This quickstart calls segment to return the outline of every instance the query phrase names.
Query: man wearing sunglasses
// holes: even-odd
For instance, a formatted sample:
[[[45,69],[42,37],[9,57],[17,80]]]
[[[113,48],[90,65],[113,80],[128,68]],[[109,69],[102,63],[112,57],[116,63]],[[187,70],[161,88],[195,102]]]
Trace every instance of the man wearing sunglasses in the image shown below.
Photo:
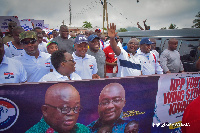
[[[20,33],[20,41],[23,46],[23,48],[25,51],[24,55],[20,56],[13,57],[18,60],[22,63],[25,68],[27,72],[27,82],[37,82],[45,75],[51,71],[52,71],[53,66],[51,65],[50,54],[39,51],[38,48],[37,36],[35,32],[33,31],[27,31]]]
[[[45,97],[45,103],[41,108],[43,116],[41,120],[35,125],[29,129],[26,133],[67,133],[71,132],[76,133],[89,133],[89,131],[86,126],[82,125],[83,124],[76,123],[79,116],[79,112],[81,111],[80,98],[79,92],[71,85],[67,83],[58,83],[60,84],[55,84],[49,87],[46,92]]]
[[[101,92],[99,98],[99,103],[98,107],[99,119],[95,121],[88,125],[88,127],[92,133],[96,133],[102,128],[105,126],[113,127],[112,128],[112,133],[120,133],[124,132],[125,127],[128,122],[127,120],[123,120],[120,116],[121,115],[123,111],[122,110],[125,105],[126,102],[125,97],[125,91],[122,85],[118,83],[111,83],[107,85],[106,85]]]
[[[54,81],[58,81],[75,80],[81,80],[81,78],[78,74],[74,73],[75,71],[75,66],[76,62],[73,59],[72,55],[64,50],[59,50],[57,51],[56,51],[52,54],[51,59],[52,65],[53,65],[55,69],[51,72],[42,77],[39,82]]]

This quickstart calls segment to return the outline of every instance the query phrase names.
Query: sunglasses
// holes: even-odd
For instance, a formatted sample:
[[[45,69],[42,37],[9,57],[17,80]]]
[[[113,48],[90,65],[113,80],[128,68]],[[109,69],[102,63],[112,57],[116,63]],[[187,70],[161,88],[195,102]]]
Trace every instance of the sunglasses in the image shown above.
[[[21,44],[26,45],[31,44],[35,44],[37,40],[33,39],[34,40],[24,41],[25,40],[21,41]]]

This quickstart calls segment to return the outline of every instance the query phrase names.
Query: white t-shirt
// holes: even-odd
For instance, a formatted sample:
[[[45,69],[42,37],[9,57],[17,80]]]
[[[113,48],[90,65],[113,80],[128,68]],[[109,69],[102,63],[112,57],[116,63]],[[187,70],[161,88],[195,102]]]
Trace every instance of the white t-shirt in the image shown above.
[[[24,49],[18,49],[13,45],[12,41],[8,42],[7,43],[8,47],[3,48],[5,49],[5,54],[6,56],[11,58],[15,56],[19,56],[20,54],[20,56],[24,54],[25,53]]]
[[[54,81],[64,81],[69,80],[67,76],[64,76],[59,73],[54,69],[53,72],[50,72],[42,77],[39,81],[39,82]],[[74,73],[70,74],[70,79],[73,80],[81,80],[81,77],[77,74],[73,72]]]
[[[53,69],[53,67],[51,63],[50,57],[51,55],[47,53],[41,52],[39,52],[39,55],[37,59],[36,60],[35,56],[31,56],[29,55],[25,52],[26,53],[22,56],[17,56],[13,58],[16,59],[20,61],[23,65],[25,68],[27,72],[28,77],[27,78],[27,82],[38,82],[42,77],[50,72],[50,69]]]
[[[47,50],[47,43],[43,42],[38,45],[38,49],[42,52],[48,53]]]
[[[92,79],[92,75],[97,73],[98,69],[97,70],[97,65],[95,57],[90,55],[86,54],[84,58],[76,56],[74,52],[72,55],[74,59],[75,63],[76,61],[75,68],[75,73],[76,73],[83,79]]]
[[[25,69],[21,63],[21,62],[18,61],[11,58],[9,58],[4,55],[3,59],[0,65],[0,84],[3,83],[16,83],[25,82],[27,79],[27,73]]]
[[[132,55],[132,53],[127,53],[123,48],[119,48],[121,49],[121,52],[119,56],[117,57],[118,71],[117,77],[135,76],[137,76],[141,75],[141,67],[140,62],[137,56],[136,55],[138,54]]]

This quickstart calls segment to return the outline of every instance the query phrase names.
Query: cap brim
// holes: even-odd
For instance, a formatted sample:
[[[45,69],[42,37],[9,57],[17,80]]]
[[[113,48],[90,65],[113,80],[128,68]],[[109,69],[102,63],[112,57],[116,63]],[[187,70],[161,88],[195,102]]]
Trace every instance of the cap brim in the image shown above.
[[[88,41],[78,41],[80,42],[75,42],[75,44],[80,44],[84,42],[88,44]]]
[[[100,39],[98,36],[93,38],[89,41],[93,41],[95,38]]]

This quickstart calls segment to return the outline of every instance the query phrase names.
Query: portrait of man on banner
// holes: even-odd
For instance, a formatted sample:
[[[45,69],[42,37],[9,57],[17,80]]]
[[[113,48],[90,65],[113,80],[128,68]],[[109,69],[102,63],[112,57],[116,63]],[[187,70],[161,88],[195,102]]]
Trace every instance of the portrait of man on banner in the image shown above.
[[[125,128],[125,127],[129,121],[130,120],[125,120],[122,118],[123,114],[123,111],[122,111],[126,103],[125,95],[125,91],[122,85],[118,83],[111,83],[107,85],[106,85],[101,92],[99,98],[99,103],[98,107],[99,119],[98,119],[90,124],[88,126],[91,132],[95,133],[105,128],[112,129],[112,133],[117,133],[124,132]]]

